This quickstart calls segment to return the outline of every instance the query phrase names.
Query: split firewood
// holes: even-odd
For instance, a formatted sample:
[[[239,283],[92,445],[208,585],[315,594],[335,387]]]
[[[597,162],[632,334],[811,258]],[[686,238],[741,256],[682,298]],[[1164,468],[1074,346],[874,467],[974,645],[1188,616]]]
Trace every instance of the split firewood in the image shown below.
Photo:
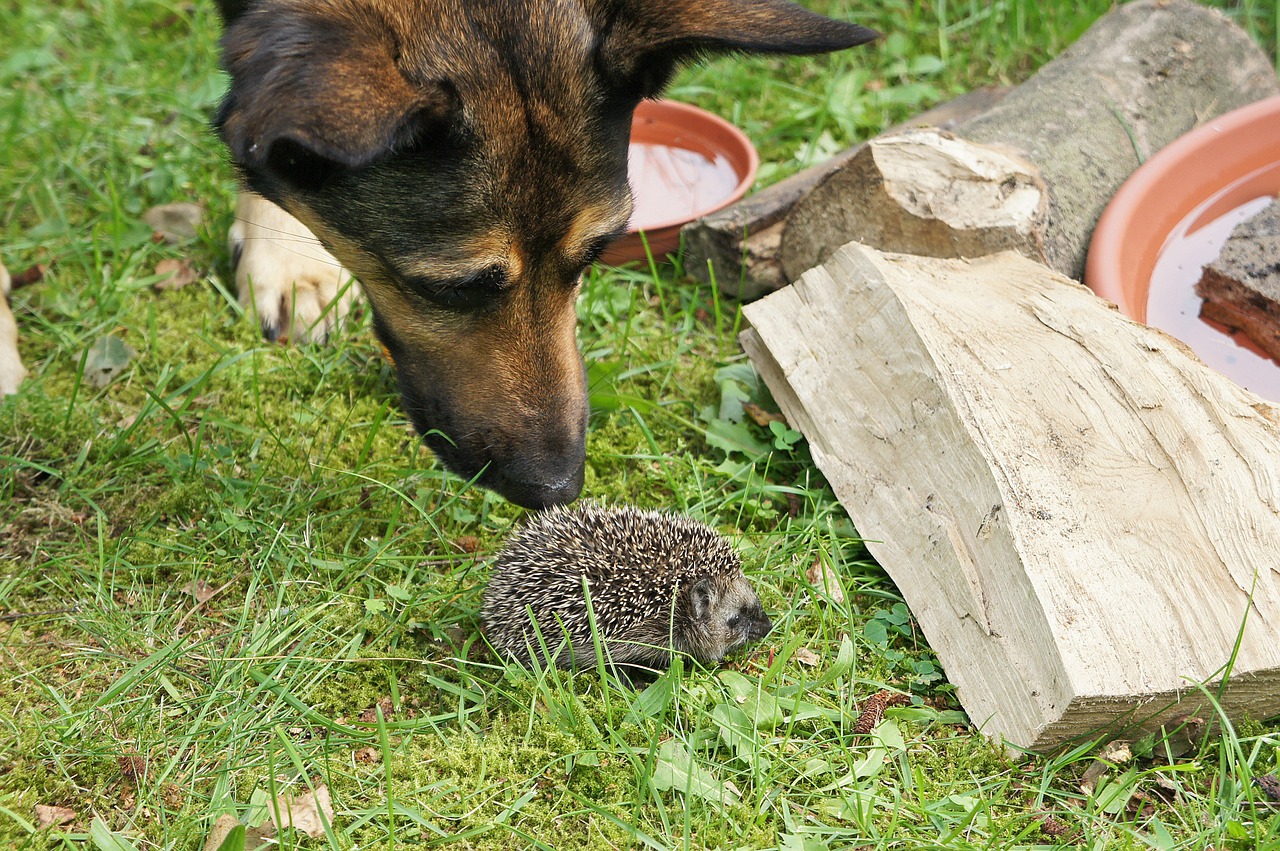
[[[1072,280],[1012,252],[970,260],[888,254],[851,243],[793,284],[744,309],[751,326],[741,341],[791,424],[807,437],[812,455],[873,554],[900,589],[972,721],[986,733],[1032,749],[1050,748],[1101,729],[1139,725],[1154,731],[1182,716],[1214,712],[1195,683],[1215,683],[1230,669],[1220,704],[1230,717],[1280,715],[1280,567],[1280,411],[1201,363],[1185,346],[1161,332],[1133,322]]]

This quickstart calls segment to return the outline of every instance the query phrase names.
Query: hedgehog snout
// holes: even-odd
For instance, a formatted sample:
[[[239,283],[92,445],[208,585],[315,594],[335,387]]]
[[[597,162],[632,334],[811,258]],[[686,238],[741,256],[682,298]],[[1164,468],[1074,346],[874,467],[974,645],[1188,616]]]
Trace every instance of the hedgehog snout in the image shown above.
[[[758,602],[752,605],[742,607],[729,621],[727,625],[732,633],[731,639],[732,647],[736,648],[752,642],[760,640],[767,636],[772,628],[772,622]]]

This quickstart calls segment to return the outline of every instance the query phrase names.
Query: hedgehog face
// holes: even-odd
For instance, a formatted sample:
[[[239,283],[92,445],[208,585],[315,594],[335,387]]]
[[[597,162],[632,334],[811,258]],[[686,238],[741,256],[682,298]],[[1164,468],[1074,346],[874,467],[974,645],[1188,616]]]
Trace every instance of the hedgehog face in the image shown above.
[[[745,577],[739,575],[735,577],[715,577],[699,581],[689,592],[686,628],[680,637],[684,640],[685,646],[676,648],[706,663],[713,662],[753,641],[764,638],[773,627],[753,588]]]

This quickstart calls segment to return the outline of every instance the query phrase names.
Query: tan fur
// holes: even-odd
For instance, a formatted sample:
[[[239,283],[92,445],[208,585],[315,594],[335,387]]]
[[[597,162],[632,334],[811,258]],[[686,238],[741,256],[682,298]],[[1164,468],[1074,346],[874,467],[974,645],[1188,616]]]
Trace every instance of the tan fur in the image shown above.
[[[7,299],[11,290],[11,277],[6,267],[0,262],[0,396],[16,393],[27,372],[22,363],[17,345],[18,338],[16,322]]]
[[[239,254],[235,278],[240,303],[264,327],[278,328],[280,338],[299,343],[325,340],[330,332],[341,324],[360,295],[359,287],[336,259],[329,253],[303,224],[276,205],[252,192],[242,191],[237,199],[236,218],[228,233],[231,251]]]

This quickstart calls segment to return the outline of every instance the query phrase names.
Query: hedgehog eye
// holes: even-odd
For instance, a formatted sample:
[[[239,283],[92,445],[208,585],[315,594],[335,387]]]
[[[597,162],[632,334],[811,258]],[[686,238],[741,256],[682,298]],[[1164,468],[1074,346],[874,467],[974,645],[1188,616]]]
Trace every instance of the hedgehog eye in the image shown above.
[[[728,629],[736,629],[740,622],[741,618],[739,614],[735,614],[728,619],[727,624]]]

